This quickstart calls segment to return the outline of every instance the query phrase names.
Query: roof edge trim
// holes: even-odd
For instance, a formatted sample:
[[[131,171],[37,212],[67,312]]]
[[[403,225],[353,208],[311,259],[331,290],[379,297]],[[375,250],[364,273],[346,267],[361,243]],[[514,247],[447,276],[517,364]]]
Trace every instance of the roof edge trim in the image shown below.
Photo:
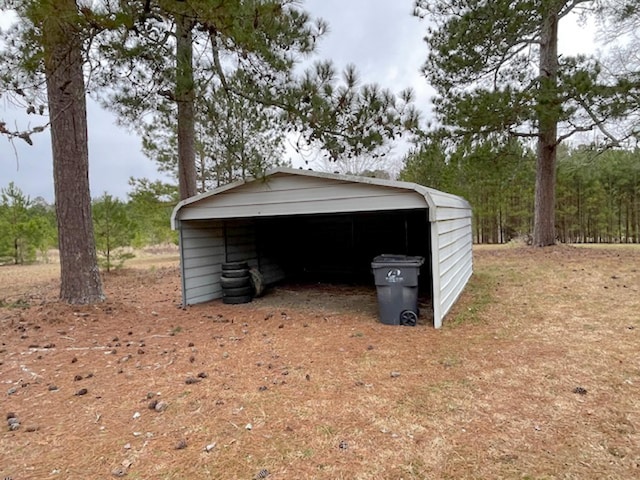
[[[171,226],[174,231],[178,228],[178,213],[184,207],[212,196],[257,180],[261,180],[277,174],[287,174],[346,181],[357,183],[374,185],[393,188],[400,188],[414,191],[424,197],[429,208],[429,217],[430,221],[436,221],[436,211],[438,206],[433,197],[434,195],[448,198],[461,202],[461,207],[471,209],[470,204],[463,198],[459,196],[426,187],[415,183],[360,176],[339,174],[326,172],[322,172],[284,167],[277,167],[265,172],[264,176],[258,177],[248,177],[214,189],[210,191],[185,199],[179,202],[174,209],[171,216]]]

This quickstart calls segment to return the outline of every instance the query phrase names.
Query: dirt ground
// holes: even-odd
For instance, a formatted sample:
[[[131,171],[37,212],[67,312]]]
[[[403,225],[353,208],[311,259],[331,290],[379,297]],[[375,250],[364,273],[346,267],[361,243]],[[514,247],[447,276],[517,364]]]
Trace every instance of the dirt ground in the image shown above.
[[[605,247],[596,249],[561,246],[544,249],[511,246],[474,249],[474,277],[440,330],[433,329],[423,317],[417,327],[386,326],[377,321],[375,289],[325,285],[281,287],[246,305],[224,305],[221,300],[182,309],[176,257],[154,256],[103,278],[108,300],[96,306],[68,306],[55,301],[59,287],[56,266],[0,267],[0,365],[2,429],[0,433],[0,478],[25,479],[368,479],[632,479],[640,476],[640,248]]]

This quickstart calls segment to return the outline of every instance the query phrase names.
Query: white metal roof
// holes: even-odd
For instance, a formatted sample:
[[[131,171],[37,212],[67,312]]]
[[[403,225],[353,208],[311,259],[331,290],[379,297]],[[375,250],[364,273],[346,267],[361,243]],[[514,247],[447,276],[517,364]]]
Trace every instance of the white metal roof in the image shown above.
[[[182,201],[174,208],[171,218],[172,229],[178,229],[178,220],[249,217],[354,211],[376,211],[428,207],[430,221],[437,221],[441,216],[437,212],[449,209],[470,209],[468,202],[461,197],[412,183],[374,178],[330,173],[281,167],[266,172],[264,177],[240,180]],[[329,191],[322,181],[324,187],[314,192],[314,185],[308,181],[301,185],[297,196],[293,194],[293,189],[281,189],[277,195],[269,189],[269,182],[277,178],[288,178],[293,181],[319,179],[336,182],[335,189]],[[227,193],[239,193],[246,190],[243,201],[238,194],[231,197]],[[269,195],[269,202],[264,195],[267,191]],[[253,184],[253,189],[246,187]]]

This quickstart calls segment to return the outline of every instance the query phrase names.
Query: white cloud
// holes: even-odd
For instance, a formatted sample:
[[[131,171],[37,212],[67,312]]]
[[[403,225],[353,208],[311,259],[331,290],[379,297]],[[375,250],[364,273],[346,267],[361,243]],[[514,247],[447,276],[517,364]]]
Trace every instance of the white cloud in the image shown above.
[[[587,18],[582,18],[575,14],[569,15],[560,22],[558,28],[558,50],[560,54],[569,55],[589,54],[595,52],[596,48],[596,27],[594,21]]]

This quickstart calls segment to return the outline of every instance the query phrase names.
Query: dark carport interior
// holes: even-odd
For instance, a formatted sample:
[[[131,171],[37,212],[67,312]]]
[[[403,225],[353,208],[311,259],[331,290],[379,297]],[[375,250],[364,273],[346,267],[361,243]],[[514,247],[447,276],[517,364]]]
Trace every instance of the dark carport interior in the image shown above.
[[[288,281],[305,282],[350,283],[373,285],[371,263],[375,256],[384,253],[431,257],[428,209],[408,210],[293,216],[256,219],[256,238],[258,258],[274,258],[285,272]],[[420,293],[431,296],[430,262],[425,262],[420,275]]]

